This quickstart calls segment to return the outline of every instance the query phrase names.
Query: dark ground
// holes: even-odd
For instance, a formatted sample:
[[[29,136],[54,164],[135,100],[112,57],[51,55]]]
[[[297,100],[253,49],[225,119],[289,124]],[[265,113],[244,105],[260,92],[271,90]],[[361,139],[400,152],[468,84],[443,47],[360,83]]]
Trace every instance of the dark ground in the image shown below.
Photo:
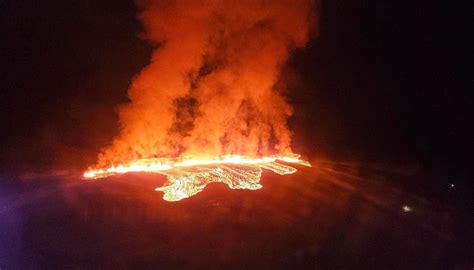
[[[473,218],[469,212],[455,205],[456,197],[462,195],[462,190],[446,185],[438,189],[421,187],[418,182],[423,176],[416,173],[412,168],[392,169],[355,164],[320,161],[313,163],[315,168],[303,168],[295,175],[279,176],[266,172],[262,181],[264,188],[256,191],[231,190],[222,184],[212,184],[194,197],[173,203],[163,201],[154,188],[162,184],[164,177],[147,175],[126,175],[101,181],[80,181],[77,177],[59,176],[24,176],[19,184],[10,190],[2,189],[2,246],[0,257],[3,269],[292,269],[472,269],[474,234],[472,230]],[[410,212],[402,211],[405,204],[411,208]]]
[[[75,176],[95,160],[97,152],[117,133],[116,105],[126,101],[127,88],[134,74],[147,64],[152,47],[136,37],[140,30],[132,1],[120,0],[19,1],[3,0],[0,4],[0,78],[1,82],[0,185],[0,269],[98,268],[147,265],[195,267],[235,265],[288,267],[293,266],[328,269],[469,269],[473,267],[473,196],[472,167],[473,80],[472,3],[440,1],[350,0],[322,1],[318,38],[311,41],[306,50],[295,52],[283,76],[290,84],[289,99],[296,109],[290,123],[294,133],[294,151],[319,160],[334,160],[329,163],[316,163],[315,169],[284,177],[268,175],[263,179],[264,189],[257,191],[231,191],[221,185],[213,185],[196,197],[173,204],[165,202],[152,190],[157,184],[152,176],[124,176],[97,183],[85,183]],[[405,214],[401,209],[406,204],[414,209]]]

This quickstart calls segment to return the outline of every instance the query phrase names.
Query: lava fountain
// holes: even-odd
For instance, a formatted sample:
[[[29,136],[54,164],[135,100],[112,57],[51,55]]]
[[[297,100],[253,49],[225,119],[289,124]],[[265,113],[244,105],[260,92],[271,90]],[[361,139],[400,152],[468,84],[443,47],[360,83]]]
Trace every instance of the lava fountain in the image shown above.
[[[285,99],[285,82],[280,76],[282,67],[293,49],[305,47],[314,21],[314,2],[310,0],[276,0],[272,1],[254,0],[243,1],[211,0],[196,1],[192,0],[169,1],[137,0],[139,17],[145,28],[144,36],[155,46],[150,62],[134,79],[128,91],[129,102],[119,107],[120,133],[109,146],[102,150],[95,165],[91,166],[83,175],[89,180],[127,172],[145,172],[165,174],[170,183],[156,190],[163,191],[165,200],[176,201],[196,194],[210,182],[223,182],[231,188],[258,189],[263,168],[281,174],[288,174],[297,171],[287,163],[311,166],[291,150],[291,134],[286,121],[292,114],[292,108]]]

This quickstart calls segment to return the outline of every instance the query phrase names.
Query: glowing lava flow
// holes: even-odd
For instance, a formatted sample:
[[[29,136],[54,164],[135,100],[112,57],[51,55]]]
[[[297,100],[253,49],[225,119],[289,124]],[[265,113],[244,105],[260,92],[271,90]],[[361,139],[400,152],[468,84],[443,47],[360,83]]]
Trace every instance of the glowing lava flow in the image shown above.
[[[288,163],[293,163],[311,167],[309,162],[299,159],[299,155],[293,154],[291,155],[266,157],[258,158],[251,158],[235,155],[224,156],[223,158],[207,160],[189,159],[175,160],[177,159],[159,158],[141,159],[132,162],[126,165],[113,166],[105,169],[91,169],[85,172],[83,176],[88,179],[94,179],[107,177],[116,174],[121,174],[131,172],[147,172],[163,174],[167,176],[168,182],[165,186],[155,189],[164,192],[163,200],[172,201],[177,201],[194,195],[204,189],[207,184],[214,182],[219,182],[227,184],[232,189],[249,189],[254,190],[262,187],[259,182],[262,174],[262,169],[267,169],[281,175],[295,173],[296,169],[287,165],[282,164],[276,161],[282,161]]]

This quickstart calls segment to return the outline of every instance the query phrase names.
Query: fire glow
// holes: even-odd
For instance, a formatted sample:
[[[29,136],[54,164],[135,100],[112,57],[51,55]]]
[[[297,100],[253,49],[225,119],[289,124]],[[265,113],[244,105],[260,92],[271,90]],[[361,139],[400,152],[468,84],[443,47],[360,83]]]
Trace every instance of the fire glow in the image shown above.
[[[95,179],[102,178],[117,174],[122,174],[130,172],[145,172],[162,174],[167,176],[168,182],[165,186],[157,188],[156,190],[165,192],[163,198],[168,201],[177,201],[191,196],[203,190],[207,184],[214,182],[218,182],[226,184],[232,189],[248,189],[253,190],[261,188],[260,181],[262,169],[267,169],[281,175],[296,173],[296,168],[277,162],[280,161],[307,166],[311,166],[308,162],[300,159],[298,155],[277,156],[256,158],[248,158],[236,155],[230,155],[219,159],[209,160],[189,159],[179,160],[163,158],[141,159],[126,165],[113,166],[106,169],[91,169],[85,172],[83,176],[88,179]]]
[[[223,182],[231,188],[254,189],[262,188],[259,182],[263,168],[281,174],[295,173],[296,169],[285,164],[309,165],[291,150],[292,133],[287,122],[294,110],[285,97],[290,77],[280,76],[285,63],[292,50],[305,47],[313,28],[315,0],[230,1],[226,0],[194,0],[154,1],[136,1],[140,11],[138,16],[144,27],[144,32],[141,36],[149,40],[154,47],[149,64],[135,76],[128,90],[129,101],[118,108],[120,131],[110,145],[101,150],[96,164],[83,174],[85,178],[92,179],[130,172],[146,172],[167,175],[168,184],[156,190],[164,192],[164,200],[175,201],[197,194],[210,182]]]

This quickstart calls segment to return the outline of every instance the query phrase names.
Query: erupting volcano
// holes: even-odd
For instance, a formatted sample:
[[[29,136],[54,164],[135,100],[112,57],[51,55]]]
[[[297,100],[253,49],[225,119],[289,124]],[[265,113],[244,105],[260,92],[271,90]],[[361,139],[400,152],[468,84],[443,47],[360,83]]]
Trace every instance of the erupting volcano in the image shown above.
[[[291,150],[291,133],[286,122],[293,109],[284,98],[285,82],[280,77],[281,70],[291,51],[296,48],[303,48],[307,42],[313,21],[313,2],[309,0],[290,0],[258,1],[196,0],[166,1],[139,0],[137,4],[140,10],[139,17],[145,27],[145,37],[156,46],[149,63],[134,79],[129,90],[130,102],[119,107],[121,131],[111,144],[100,153],[97,163],[84,173],[84,177],[93,179],[126,172],[152,172],[166,174],[170,184],[156,190],[165,191],[164,200],[175,201],[194,195],[211,182],[224,182],[231,188],[259,189],[262,168],[281,174],[293,173],[297,170],[280,162],[293,163],[310,166],[308,162],[302,160]]]

